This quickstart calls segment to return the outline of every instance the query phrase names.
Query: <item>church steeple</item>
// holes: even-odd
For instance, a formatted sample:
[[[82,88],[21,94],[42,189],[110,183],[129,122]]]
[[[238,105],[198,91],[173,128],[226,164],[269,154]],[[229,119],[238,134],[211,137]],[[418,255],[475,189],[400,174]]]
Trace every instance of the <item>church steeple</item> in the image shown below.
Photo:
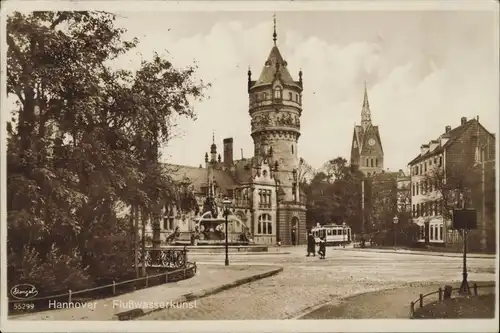
[[[365,129],[370,125],[371,125],[371,113],[368,98],[366,81],[365,80],[364,89],[364,97],[361,115],[361,124],[364,130]]]

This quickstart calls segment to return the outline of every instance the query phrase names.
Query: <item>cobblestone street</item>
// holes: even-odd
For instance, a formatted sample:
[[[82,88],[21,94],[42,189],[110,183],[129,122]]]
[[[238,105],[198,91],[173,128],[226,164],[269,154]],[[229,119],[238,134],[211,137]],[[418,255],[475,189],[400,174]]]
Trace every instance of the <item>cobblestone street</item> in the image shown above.
[[[186,309],[176,308],[161,311],[139,318],[139,320],[204,320],[217,319],[222,320],[237,319],[283,319],[300,317],[324,304],[333,303],[345,297],[372,291],[408,286],[430,285],[460,281],[462,260],[460,257],[444,257],[425,255],[347,251],[329,248],[326,260],[320,260],[316,257],[305,257],[305,247],[286,248],[292,254],[230,255],[231,265],[254,264],[270,264],[283,266],[284,270],[275,276],[247,284],[210,296],[198,300],[196,308]],[[494,281],[495,260],[489,259],[469,258],[468,263],[470,281]],[[224,263],[224,255],[199,255],[189,257],[200,265],[200,271],[203,272],[203,263]],[[408,298],[408,304],[414,296]]]

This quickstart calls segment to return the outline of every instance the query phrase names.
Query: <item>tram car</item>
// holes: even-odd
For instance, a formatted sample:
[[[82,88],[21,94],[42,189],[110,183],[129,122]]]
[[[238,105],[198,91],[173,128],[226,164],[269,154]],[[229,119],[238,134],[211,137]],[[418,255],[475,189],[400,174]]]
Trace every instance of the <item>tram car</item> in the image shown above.
[[[316,243],[319,243],[321,237],[325,237],[326,241],[326,245],[331,245],[336,246],[334,245],[348,244],[352,242],[352,238],[351,229],[349,226],[345,226],[334,224],[327,225],[313,227],[311,231]]]

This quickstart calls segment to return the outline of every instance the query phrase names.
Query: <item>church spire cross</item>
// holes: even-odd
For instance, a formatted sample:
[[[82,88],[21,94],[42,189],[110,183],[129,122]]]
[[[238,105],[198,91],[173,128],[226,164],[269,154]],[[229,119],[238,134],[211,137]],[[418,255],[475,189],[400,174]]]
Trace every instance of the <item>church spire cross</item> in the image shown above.
[[[273,37],[274,45],[276,45],[277,39],[276,24],[276,15],[275,13],[273,14],[274,28]]]

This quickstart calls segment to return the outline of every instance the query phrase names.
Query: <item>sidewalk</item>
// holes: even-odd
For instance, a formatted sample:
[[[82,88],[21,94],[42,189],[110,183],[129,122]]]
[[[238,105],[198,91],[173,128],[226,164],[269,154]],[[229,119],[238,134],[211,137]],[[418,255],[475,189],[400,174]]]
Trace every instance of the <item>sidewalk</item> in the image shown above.
[[[424,294],[436,291],[439,287],[443,287],[445,283],[433,283],[413,284],[394,289],[389,289],[355,295],[341,300],[337,300],[321,306],[302,316],[297,319],[380,319],[406,319],[410,318],[410,302],[418,300],[419,294]],[[424,300],[424,306],[438,300],[438,294],[428,296]],[[485,289],[479,289],[479,294],[495,293],[493,288],[487,288]],[[454,287],[458,287],[461,283],[448,283]],[[489,284],[488,282],[478,282],[478,285]],[[415,308],[419,307],[417,302]]]
[[[291,254],[290,249],[291,248],[272,247],[268,247],[268,251],[248,252],[229,252],[229,256],[241,256],[262,255],[287,255]],[[197,251],[191,250],[188,252],[188,256],[191,255],[198,255],[196,256],[203,255],[216,255],[221,256],[219,255],[224,255],[225,251],[217,252],[211,252]]]
[[[160,310],[166,306],[178,306],[192,302],[198,299],[233,287],[276,274],[282,271],[282,267],[265,265],[226,266],[216,265],[199,265],[196,275],[189,279],[148,288],[110,298],[89,301],[93,303],[85,308],[76,308],[44,311],[37,313],[10,317],[11,320],[118,320],[117,313],[130,312],[130,319]]]
[[[334,248],[335,250],[350,251],[368,252],[381,253],[406,254],[418,255],[431,256],[454,257],[463,257],[462,253],[439,252],[429,251],[423,251],[403,249],[389,249],[367,248],[343,248]],[[467,257],[470,258],[496,259],[496,255],[492,254],[477,254],[467,253]]]

